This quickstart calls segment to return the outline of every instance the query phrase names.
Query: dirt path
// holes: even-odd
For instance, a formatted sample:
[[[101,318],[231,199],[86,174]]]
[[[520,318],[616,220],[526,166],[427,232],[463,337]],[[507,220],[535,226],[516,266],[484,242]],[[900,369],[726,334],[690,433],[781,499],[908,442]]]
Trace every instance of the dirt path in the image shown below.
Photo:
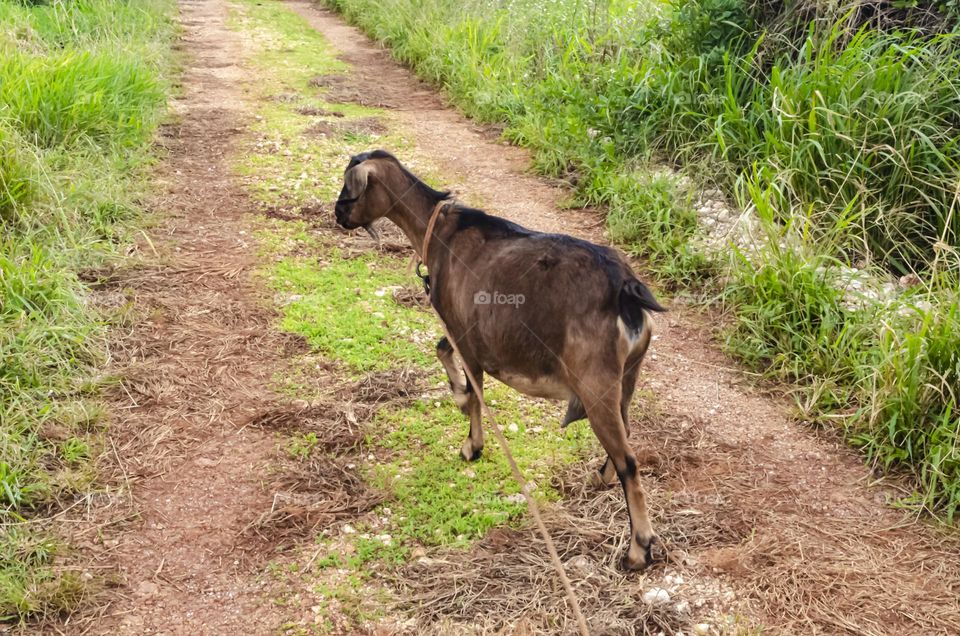
[[[223,2],[185,0],[180,3],[187,66],[183,80],[185,94],[173,105],[180,121],[166,128],[162,138],[170,153],[157,174],[163,194],[154,205],[162,223],[151,231],[151,242],[158,255],[138,270],[123,272],[117,281],[135,301],[135,309],[145,317],[126,340],[117,366],[123,381],[112,429],[119,440],[117,449],[140,519],[106,541],[118,563],[123,584],[119,596],[91,632],[107,634],[221,634],[268,633],[279,623],[274,610],[265,601],[237,537],[248,523],[272,504],[260,481],[274,449],[274,441],[261,430],[243,426],[271,397],[266,388],[285,348],[297,343],[270,330],[274,317],[259,306],[249,275],[255,260],[249,233],[248,202],[230,172],[226,159],[245,121],[244,74],[236,65],[239,47],[236,35],[225,28],[226,10]]]
[[[238,67],[240,36],[226,28],[224,0],[181,0],[188,64],[183,98],[176,104],[183,121],[166,131],[171,153],[159,173],[167,194],[159,206],[164,221],[151,234],[157,262],[118,277],[147,318],[134,330],[118,365],[125,389],[115,406],[118,449],[141,519],[107,535],[104,541],[120,564],[123,585],[102,618],[85,631],[106,634],[271,634],[284,618],[259,581],[262,563],[240,548],[239,534],[272,503],[260,480],[275,450],[270,435],[245,424],[274,400],[266,386],[298,343],[271,330],[273,316],[261,306],[249,276],[256,259],[245,215],[251,207],[225,162],[248,116],[243,82],[256,80]],[[660,533],[670,548],[670,571],[683,577],[680,594],[686,598],[721,594],[728,610],[783,633],[927,634],[960,632],[960,545],[884,506],[885,491],[865,487],[871,476],[859,458],[828,436],[819,437],[792,422],[787,402],[757,393],[714,344],[707,320],[679,305],[662,320],[640,387],[649,413],[638,423],[634,444],[649,451],[645,469]],[[559,211],[565,192],[527,174],[527,153],[502,144],[451,109],[431,90],[335,15],[306,1],[288,3],[326,37],[351,67],[346,91],[358,102],[384,106],[415,143],[408,164],[439,167],[447,185],[491,210],[531,227],[603,240],[596,213]],[[629,585],[650,585],[663,570]]]

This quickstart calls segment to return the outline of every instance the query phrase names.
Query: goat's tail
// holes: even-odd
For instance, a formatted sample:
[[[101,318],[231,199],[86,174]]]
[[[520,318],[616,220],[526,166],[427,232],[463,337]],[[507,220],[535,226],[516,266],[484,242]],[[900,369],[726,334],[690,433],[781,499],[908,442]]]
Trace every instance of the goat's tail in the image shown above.
[[[638,331],[644,326],[644,311],[665,312],[666,308],[660,305],[651,292],[643,283],[636,279],[628,279],[621,287],[619,294],[619,316],[630,331]]]

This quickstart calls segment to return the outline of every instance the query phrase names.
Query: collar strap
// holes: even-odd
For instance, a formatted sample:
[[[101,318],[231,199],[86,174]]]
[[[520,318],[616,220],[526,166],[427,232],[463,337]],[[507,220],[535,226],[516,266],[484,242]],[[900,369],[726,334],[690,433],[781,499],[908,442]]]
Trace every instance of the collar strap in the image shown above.
[[[451,201],[445,199],[438,202],[435,206],[427,225],[421,252],[421,262],[426,264],[429,269],[428,258],[429,248],[433,232],[436,222],[443,207]]]

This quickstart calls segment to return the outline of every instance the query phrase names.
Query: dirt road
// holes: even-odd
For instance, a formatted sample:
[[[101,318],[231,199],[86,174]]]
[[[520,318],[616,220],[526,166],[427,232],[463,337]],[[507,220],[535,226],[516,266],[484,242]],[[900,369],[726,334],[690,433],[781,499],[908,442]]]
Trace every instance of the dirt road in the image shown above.
[[[182,120],[164,131],[170,154],[157,175],[166,193],[158,207],[163,220],[150,234],[157,258],[120,279],[146,317],[126,339],[120,365],[125,390],[114,406],[118,452],[141,518],[107,537],[123,582],[103,614],[81,625],[89,633],[166,634],[272,634],[286,617],[264,590],[262,564],[236,540],[248,524],[272,504],[260,480],[274,448],[267,433],[244,424],[271,404],[270,377],[301,344],[277,332],[250,272],[258,257],[250,233],[250,204],[226,161],[249,120],[250,105],[244,86],[258,80],[253,69],[239,67],[240,34],[227,28],[225,0],[184,0],[180,3],[188,58],[183,97],[174,105]],[[655,523],[671,554],[666,568],[641,579],[604,574],[609,590],[659,586],[668,569],[677,594],[695,604],[705,598],[746,621],[726,626],[731,632],[757,624],[782,633],[916,634],[960,633],[960,543],[884,504],[890,491],[868,487],[872,475],[861,459],[828,434],[818,434],[792,421],[789,402],[750,387],[743,373],[718,350],[708,317],[676,304],[660,323],[641,381],[643,412],[632,439],[644,458]],[[445,105],[441,98],[340,18],[308,1],[286,3],[329,41],[349,67],[347,90],[360,102],[385,107],[414,145],[403,159],[441,166],[445,183],[460,195],[529,227],[603,240],[598,213],[559,210],[565,191],[528,174],[526,152],[507,146]],[[620,514],[617,501],[573,488],[559,508],[575,516]]]

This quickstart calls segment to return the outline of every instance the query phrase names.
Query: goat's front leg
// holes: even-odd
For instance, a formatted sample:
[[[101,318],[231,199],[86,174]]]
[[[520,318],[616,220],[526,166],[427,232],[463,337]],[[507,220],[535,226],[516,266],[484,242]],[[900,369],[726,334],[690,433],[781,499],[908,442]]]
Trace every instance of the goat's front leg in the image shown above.
[[[454,360],[454,351],[448,339],[444,337],[437,343],[437,355],[445,369],[453,396],[455,402],[464,414],[468,415],[470,419],[470,425],[469,434],[460,451],[463,460],[474,461],[480,458],[484,444],[484,435],[482,425],[482,413],[477,390],[482,391],[483,379],[483,371],[478,367],[472,366],[471,371],[479,384],[478,388],[471,386],[469,380],[463,377]]]

